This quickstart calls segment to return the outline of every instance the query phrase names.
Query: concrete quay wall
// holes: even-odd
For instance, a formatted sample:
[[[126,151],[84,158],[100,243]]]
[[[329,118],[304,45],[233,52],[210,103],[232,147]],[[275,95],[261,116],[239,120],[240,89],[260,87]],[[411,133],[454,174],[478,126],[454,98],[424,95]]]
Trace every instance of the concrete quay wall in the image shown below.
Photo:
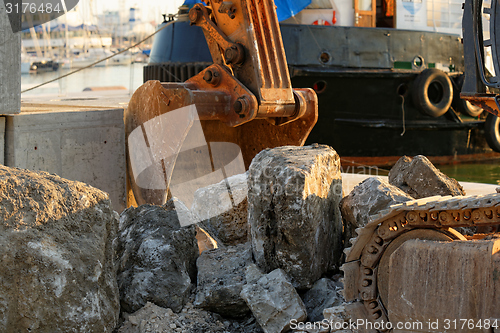
[[[20,99],[21,85],[21,33],[13,33],[10,24],[3,1],[0,1],[0,114],[10,114],[19,113],[21,105]]]

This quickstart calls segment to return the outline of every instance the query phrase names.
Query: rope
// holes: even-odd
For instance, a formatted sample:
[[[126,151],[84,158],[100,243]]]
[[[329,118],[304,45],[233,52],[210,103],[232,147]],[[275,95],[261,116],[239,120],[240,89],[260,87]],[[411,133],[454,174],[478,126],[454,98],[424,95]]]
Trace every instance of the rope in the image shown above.
[[[141,44],[155,35],[164,29],[168,26],[175,22],[176,21],[171,21],[164,26],[142,40],[135,44],[119,52],[97,61],[87,66],[78,69],[66,74],[40,84],[22,91],[20,93],[24,93],[38,88],[50,83],[54,82],[83,70],[87,69],[94,66],[95,65],[105,61],[113,57],[128,51],[129,50]]]
[[[405,113],[404,102],[404,97],[405,96],[401,95],[402,101],[401,105],[402,109],[402,122],[403,130],[400,136],[402,136],[404,135],[406,131],[405,122]]]

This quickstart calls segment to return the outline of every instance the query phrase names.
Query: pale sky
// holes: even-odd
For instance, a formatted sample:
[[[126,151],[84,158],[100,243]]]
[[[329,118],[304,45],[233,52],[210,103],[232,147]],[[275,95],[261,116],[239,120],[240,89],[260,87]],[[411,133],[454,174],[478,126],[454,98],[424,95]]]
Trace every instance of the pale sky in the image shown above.
[[[121,6],[125,6],[126,10],[132,6],[141,8],[142,12],[143,20],[147,21],[155,19],[157,22],[161,22],[161,14],[173,14],[177,13],[177,9],[185,0],[80,0],[77,6],[81,6],[85,3],[92,6],[96,10],[97,14],[107,10],[118,10]]]

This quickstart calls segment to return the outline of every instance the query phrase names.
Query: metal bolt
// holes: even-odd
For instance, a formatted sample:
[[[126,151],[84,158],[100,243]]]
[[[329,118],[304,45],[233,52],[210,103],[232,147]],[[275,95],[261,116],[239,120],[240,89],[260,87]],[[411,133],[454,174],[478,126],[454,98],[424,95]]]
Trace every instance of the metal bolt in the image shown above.
[[[244,50],[242,46],[238,44],[236,44],[226,49],[224,54],[226,61],[227,64],[239,64],[243,63],[244,59]]]
[[[243,118],[248,111],[250,106],[249,103],[249,102],[246,96],[241,96],[243,97],[239,97],[235,102],[234,101],[233,108],[238,115],[239,113],[240,118]]]
[[[234,104],[234,106],[233,106],[236,113],[240,114],[241,113],[243,109],[243,105],[242,105],[241,101],[237,100]]]
[[[367,280],[363,280],[362,285],[364,287],[366,287],[370,285],[370,282]]]
[[[189,12],[189,17],[191,24],[191,25],[196,23],[200,17],[201,15],[201,10],[197,7],[193,7]]]
[[[207,83],[210,83],[211,82],[213,78],[213,74],[211,70],[207,70],[204,75],[203,78]]]
[[[219,84],[220,80],[220,74],[217,70],[213,69],[209,69],[205,71],[203,78],[206,82],[214,86],[216,86]]]
[[[230,64],[234,59],[236,55],[234,50],[233,47],[231,47],[225,50],[225,54],[226,62]]]

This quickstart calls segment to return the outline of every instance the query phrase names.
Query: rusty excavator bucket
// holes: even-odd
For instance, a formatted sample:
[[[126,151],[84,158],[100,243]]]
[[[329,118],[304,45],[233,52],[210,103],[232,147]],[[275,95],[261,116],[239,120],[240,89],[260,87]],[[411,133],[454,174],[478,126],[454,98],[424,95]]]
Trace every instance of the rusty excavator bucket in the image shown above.
[[[286,145],[303,145],[317,119],[317,97],[313,89],[292,89],[277,17],[273,0],[211,0],[205,5],[197,4],[189,11],[190,24],[202,27],[214,64],[182,84],[148,81],[137,90],[132,97],[125,115],[129,190],[128,204],[163,204],[171,194],[179,197],[206,184],[216,183],[232,175],[245,172],[254,156],[263,149]],[[185,204],[190,205],[188,196],[184,195]]]

